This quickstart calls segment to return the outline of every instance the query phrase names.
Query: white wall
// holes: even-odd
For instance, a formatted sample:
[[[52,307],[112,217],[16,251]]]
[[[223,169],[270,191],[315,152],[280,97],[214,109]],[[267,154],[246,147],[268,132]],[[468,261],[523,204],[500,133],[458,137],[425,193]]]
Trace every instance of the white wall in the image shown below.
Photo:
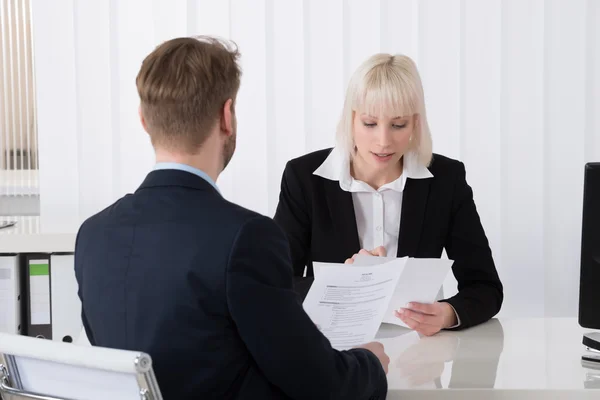
[[[234,39],[240,45],[244,74],[240,95],[238,149],[230,166],[218,182],[227,198],[271,216],[277,204],[279,182],[286,160],[333,144],[335,124],[341,109],[345,85],[354,68],[370,54],[380,51],[406,53],[415,59],[422,73],[435,151],[464,161],[505,288],[504,315],[573,316],[577,313],[583,166],[586,161],[600,160],[600,113],[596,112],[600,99],[600,2],[591,0],[307,0],[303,1],[247,0],[126,0],[34,0],[35,62],[38,91],[42,227],[47,230],[75,231],[80,221],[123,195],[136,189],[154,162],[149,141],[138,122],[134,79],[143,57],[162,41],[179,35],[216,34]]]

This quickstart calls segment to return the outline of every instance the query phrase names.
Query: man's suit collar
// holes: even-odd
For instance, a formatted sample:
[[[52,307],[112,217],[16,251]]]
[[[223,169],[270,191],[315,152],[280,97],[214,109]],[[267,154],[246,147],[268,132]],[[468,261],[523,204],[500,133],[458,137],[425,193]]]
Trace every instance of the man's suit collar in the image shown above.
[[[137,190],[155,187],[184,187],[198,190],[213,191],[217,194],[219,193],[213,185],[201,177],[190,172],[174,169],[163,169],[151,171]]]

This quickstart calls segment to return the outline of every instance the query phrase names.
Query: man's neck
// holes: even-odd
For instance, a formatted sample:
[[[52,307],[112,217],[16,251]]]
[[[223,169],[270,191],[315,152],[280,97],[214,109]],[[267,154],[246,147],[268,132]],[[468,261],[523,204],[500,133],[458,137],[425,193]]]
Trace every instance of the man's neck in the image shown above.
[[[166,151],[157,149],[156,152],[156,163],[173,163],[184,164],[200,170],[207,174],[214,182],[216,182],[221,171],[220,165],[221,161],[214,156],[215,152],[210,156],[202,151],[195,155],[181,154]]]

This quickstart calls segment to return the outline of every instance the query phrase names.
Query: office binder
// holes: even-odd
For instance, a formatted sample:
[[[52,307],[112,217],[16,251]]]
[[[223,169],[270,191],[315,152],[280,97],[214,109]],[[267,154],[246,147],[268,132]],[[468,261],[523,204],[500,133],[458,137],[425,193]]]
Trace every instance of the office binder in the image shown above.
[[[0,332],[12,334],[21,334],[22,328],[21,286],[19,255],[0,255]]]
[[[50,268],[51,304],[52,340],[71,343],[77,340],[81,332],[83,325],[81,319],[81,303],[78,294],[78,285],[75,277],[74,264],[74,255],[71,253],[56,253],[51,255],[50,259],[51,269]]]
[[[52,339],[51,296],[51,277],[50,273],[51,267],[49,254],[24,254],[23,278],[25,293],[24,297],[25,325],[25,335],[35,337],[48,339]]]

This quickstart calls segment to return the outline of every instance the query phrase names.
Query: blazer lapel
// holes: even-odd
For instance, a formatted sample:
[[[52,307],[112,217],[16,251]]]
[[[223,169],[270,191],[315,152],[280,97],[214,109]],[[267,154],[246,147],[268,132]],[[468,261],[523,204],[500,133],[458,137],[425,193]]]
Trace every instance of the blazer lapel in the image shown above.
[[[349,257],[360,249],[360,245],[352,197],[351,193],[341,189],[338,181],[325,180],[323,180],[327,201],[335,232],[340,236],[335,240],[341,243],[341,249],[349,255],[345,257]]]
[[[403,257],[405,256],[414,257],[417,251],[421,235],[428,197],[431,179],[407,179],[403,195],[403,201],[401,211],[401,219],[398,243],[397,257]]]

